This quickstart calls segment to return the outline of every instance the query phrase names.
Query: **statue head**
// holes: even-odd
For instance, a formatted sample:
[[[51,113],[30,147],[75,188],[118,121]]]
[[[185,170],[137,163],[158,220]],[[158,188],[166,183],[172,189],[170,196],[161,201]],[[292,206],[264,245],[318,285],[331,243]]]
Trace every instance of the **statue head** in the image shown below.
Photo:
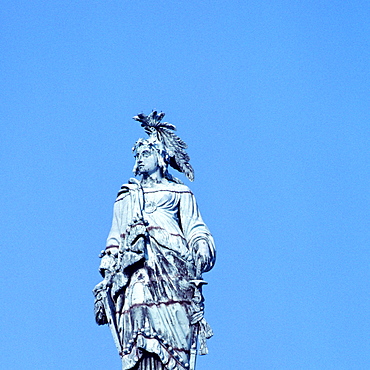
[[[139,139],[135,144],[132,150],[135,154],[135,164],[133,170],[135,175],[151,174],[155,172],[159,169],[162,176],[166,177],[167,172],[168,160],[168,155],[161,142],[151,135],[148,139]]]
[[[176,127],[168,122],[161,122],[165,114],[162,112],[158,114],[157,111],[152,111],[148,116],[142,113],[132,118],[140,122],[145,131],[149,136],[148,140],[139,139],[133,148],[136,158],[146,155],[152,152],[156,154],[157,158],[157,165],[162,171],[161,175],[171,181],[182,182],[171,176],[166,169],[168,165],[182,173],[192,182],[194,179],[194,171],[189,162],[190,158],[185,150],[187,147],[186,143],[175,134]],[[139,162],[137,159],[133,170],[135,175],[148,173],[143,171],[144,167],[143,163],[139,166]],[[149,163],[149,160],[142,160],[142,162]],[[147,151],[142,148],[147,147]],[[141,152],[145,153],[142,156]]]

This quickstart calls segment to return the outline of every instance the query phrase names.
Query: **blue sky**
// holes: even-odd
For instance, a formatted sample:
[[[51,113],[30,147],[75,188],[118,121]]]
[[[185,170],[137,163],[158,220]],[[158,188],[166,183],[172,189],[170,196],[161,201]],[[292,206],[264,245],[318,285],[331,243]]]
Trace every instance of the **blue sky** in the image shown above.
[[[132,144],[145,133],[131,116],[154,109],[166,112],[166,120],[176,125],[179,134],[188,144],[196,182],[188,184],[196,195],[203,216],[215,238],[219,256],[215,268],[206,275],[206,315],[216,334],[209,342],[210,355],[199,358],[197,370],[208,369],[370,369],[369,277],[370,273],[369,163],[370,125],[370,4],[366,1],[159,1],[16,1],[1,1],[0,11],[1,225],[2,286],[0,303],[1,367],[11,370],[120,369],[120,361],[108,329],[94,323],[92,287],[99,282],[98,258],[110,227],[113,202],[119,186],[132,176]]]

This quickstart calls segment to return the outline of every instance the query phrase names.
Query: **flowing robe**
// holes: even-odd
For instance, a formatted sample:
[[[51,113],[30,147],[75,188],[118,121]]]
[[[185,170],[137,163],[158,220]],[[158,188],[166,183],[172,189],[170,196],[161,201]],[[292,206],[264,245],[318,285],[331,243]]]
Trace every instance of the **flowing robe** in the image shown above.
[[[154,354],[168,370],[188,369],[189,365],[190,348],[194,339],[193,315],[198,311],[193,299],[195,288],[189,281],[200,277],[199,273],[212,269],[215,259],[215,252],[213,239],[199,212],[194,196],[187,186],[175,183],[157,184],[153,187],[143,188],[137,182],[122,186],[115,203],[112,227],[107,240],[106,253],[102,260],[101,269],[112,263],[103,260],[111,258],[116,267],[112,288],[109,293],[113,304],[113,319],[122,360],[122,370],[133,369],[137,362],[148,353]],[[208,247],[208,264],[203,267],[203,271],[197,271],[196,265],[197,241],[204,240]],[[206,331],[208,324],[202,319]]]

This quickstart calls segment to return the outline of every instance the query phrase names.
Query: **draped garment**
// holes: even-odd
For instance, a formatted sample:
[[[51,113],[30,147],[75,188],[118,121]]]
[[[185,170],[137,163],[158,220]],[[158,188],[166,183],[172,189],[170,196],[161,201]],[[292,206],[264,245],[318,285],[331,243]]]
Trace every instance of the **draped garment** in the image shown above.
[[[213,239],[199,212],[195,198],[187,186],[175,183],[157,184],[153,187],[143,188],[137,183],[123,185],[114,205],[113,223],[107,241],[106,252],[116,257],[120,278],[115,280],[111,293],[115,325],[117,331],[123,370],[133,369],[140,359],[148,353],[154,354],[168,370],[180,370],[189,368],[190,348],[194,337],[193,332],[192,317],[197,309],[194,304],[194,286],[188,281],[199,278],[195,263],[197,241],[202,240],[206,241],[210,257],[208,265],[204,267],[204,271],[211,270],[215,260],[215,251]],[[212,332],[203,319],[205,330]]]

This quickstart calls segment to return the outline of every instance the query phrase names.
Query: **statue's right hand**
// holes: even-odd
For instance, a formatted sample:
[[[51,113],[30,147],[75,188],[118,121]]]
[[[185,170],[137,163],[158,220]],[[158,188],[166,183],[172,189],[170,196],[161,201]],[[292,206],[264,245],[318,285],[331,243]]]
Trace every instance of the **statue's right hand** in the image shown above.
[[[107,317],[106,316],[104,304],[100,296],[97,296],[94,303],[94,310],[96,323],[99,325],[104,325],[108,323]]]
[[[116,261],[113,255],[111,254],[107,254],[103,256],[100,263],[99,270],[102,276],[105,278],[105,277],[108,273],[109,272],[113,272],[115,271]]]
[[[104,279],[94,287],[93,292],[93,293],[96,298],[96,299],[100,296],[102,291],[107,291],[112,285],[112,276],[109,271],[105,271]]]
[[[100,292],[106,290],[108,286],[106,279],[105,279],[99,283],[94,287],[93,292],[95,296],[98,296]]]

